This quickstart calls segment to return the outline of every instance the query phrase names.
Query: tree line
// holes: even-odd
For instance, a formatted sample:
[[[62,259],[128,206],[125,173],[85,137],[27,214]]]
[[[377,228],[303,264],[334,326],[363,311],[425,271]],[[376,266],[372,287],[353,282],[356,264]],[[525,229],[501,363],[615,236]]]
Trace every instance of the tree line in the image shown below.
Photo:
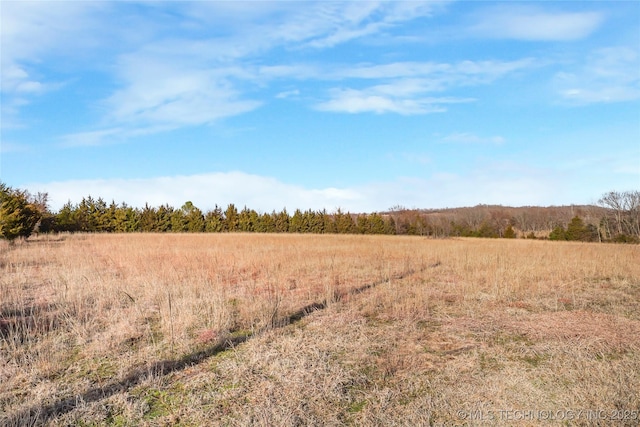
[[[218,206],[211,210],[204,212],[189,201],[177,209],[169,205],[154,207],[147,205],[141,209],[113,202],[108,204],[101,198],[86,197],[78,204],[66,203],[57,214],[50,214],[43,217],[38,231],[44,232],[231,232],[296,233],[395,234],[395,227],[392,217],[375,213],[355,215],[338,210],[334,213],[310,210],[302,211],[297,208],[292,215],[285,209],[279,212],[261,213],[245,207],[240,210],[233,204],[229,204],[224,210]]]
[[[281,233],[422,235],[431,237],[540,238],[555,240],[602,241],[640,243],[640,191],[613,192],[605,193],[596,206],[531,207],[512,207],[480,205],[475,207],[433,210],[408,209],[398,206],[384,212],[354,214],[338,209],[334,212],[307,210],[261,212],[245,207],[238,209],[233,203],[224,208],[217,206],[205,213],[189,201],[177,209],[167,204],[156,207],[146,205],[141,209],[124,204],[108,203],[101,198],[85,197],[78,203],[67,202],[58,212],[52,212],[48,207],[47,193],[32,195],[25,191],[13,189],[0,182],[0,237],[10,240],[29,237],[30,233],[87,232],[91,233],[162,232],[193,233],[210,232],[246,232]]]

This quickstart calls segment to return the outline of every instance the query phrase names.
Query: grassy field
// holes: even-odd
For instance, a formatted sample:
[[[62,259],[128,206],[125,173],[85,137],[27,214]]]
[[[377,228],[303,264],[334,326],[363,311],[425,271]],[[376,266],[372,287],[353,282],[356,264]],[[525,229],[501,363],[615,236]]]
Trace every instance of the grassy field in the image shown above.
[[[0,425],[483,425],[638,425],[640,417],[640,246],[513,240],[454,239],[442,240],[389,236],[223,234],[46,235],[12,246],[0,245]]]

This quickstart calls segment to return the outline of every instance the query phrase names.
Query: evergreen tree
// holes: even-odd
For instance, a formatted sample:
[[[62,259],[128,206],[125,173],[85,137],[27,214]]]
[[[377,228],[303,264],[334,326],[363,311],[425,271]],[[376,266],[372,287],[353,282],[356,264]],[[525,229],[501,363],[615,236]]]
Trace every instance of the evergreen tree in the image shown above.
[[[258,231],[268,233],[274,233],[276,230],[274,219],[274,214],[269,214],[265,213],[260,216]]]
[[[78,231],[83,232],[93,231],[90,223],[91,215],[91,206],[94,202],[90,196],[88,200],[83,197],[82,201],[79,203],[74,211],[74,218],[78,228]]]
[[[35,227],[42,215],[35,205],[29,202],[27,193],[23,191],[15,190],[0,182],[0,238],[8,239],[11,243],[18,237],[27,238],[31,235]]]
[[[287,212],[286,207],[282,212],[277,213],[273,212],[274,220],[274,231],[278,233],[285,233],[289,231],[289,226],[290,218]]]
[[[258,229],[260,226],[260,215],[255,210],[251,209],[250,211],[249,209],[249,220],[250,228],[252,228],[248,231],[254,232],[258,231]]]
[[[394,235],[396,234],[396,223],[393,217],[394,216],[389,215],[385,221],[385,234]]]
[[[181,209],[173,210],[170,216],[170,222],[171,226],[170,228],[172,232],[183,233],[188,231],[187,224],[187,219],[184,213]]]
[[[303,222],[308,232],[319,234],[324,233],[324,221],[321,213],[310,210],[307,210],[303,216]]]
[[[92,196],[86,196],[76,208],[74,212],[75,219],[79,229],[78,231],[85,232],[93,232],[108,231],[109,224],[109,220],[106,203],[102,199],[94,200]]]
[[[555,227],[552,231],[549,236],[549,240],[559,241],[560,240],[567,240],[566,230],[565,230],[563,226],[560,225]]]
[[[102,198],[98,198],[98,199],[94,201],[90,211],[91,216],[90,221],[93,225],[94,231],[101,232],[107,232],[114,231],[112,224],[112,215],[115,211],[108,210],[106,203]],[[111,205],[115,206],[114,201]]]
[[[140,212],[132,207],[128,206],[124,203],[116,209],[115,216],[114,227],[114,231],[119,232],[135,232],[139,230],[140,216]]]
[[[230,232],[234,232],[238,230],[238,213],[237,209],[234,204],[229,204],[225,213],[225,230]]]
[[[516,234],[511,224],[505,229],[503,237],[506,238],[511,239],[516,238]]]
[[[56,231],[67,232],[74,232],[79,231],[80,228],[76,220],[75,211],[76,209],[69,200],[60,210],[56,216]]]
[[[409,235],[417,235],[419,234],[419,230],[415,215],[412,219],[408,220],[407,219],[406,234]]]
[[[580,217],[574,216],[568,225],[565,234],[566,240],[573,241],[577,241],[582,240],[584,231],[584,223]]]
[[[495,238],[500,237],[496,226],[489,221],[483,221],[479,229],[473,233],[473,237]]]
[[[364,214],[361,214],[357,216],[356,227],[356,229],[359,234],[370,234],[371,232],[368,215]]]
[[[101,219],[102,224],[100,226],[100,230],[108,232],[118,231],[118,207],[113,199],[112,201],[108,208],[107,208],[103,219]]]
[[[157,214],[156,209],[151,207],[147,203],[140,214],[139,225],[139,230],[143,232],[151,232],[155,230],[157,226]]]
[[[181,212],[183,216],[184,220],[184,231],[191,232],[203,232],[205,228],[205,219],[203,214],[201,210],[195,206],[193,204],[191,201],[187,201],[181,208]]]
[[[339,208],[334,216],[336,232],[341,234],[345,234],[356,233],[357,231],[356,225],[350,213],[343,213]]]
[[[384,219],[378,213],[374,213],[369,216],[368,220],[369,224],[369,233],[374,234],[386,234],[386,228]]]
[[[174,210],[172,206],[168,205],[163,205],[158,208],[156,214],[157,219],[156,226],[154,231],[161,232],[167,232],[172,231],[172,218]]]
[[[247,232],[251,232],[255,231],[257,220],[257,213],[249,209],[245,206],[238,216],[238,225],[239,231]]]
[[[579,217],[575,216],[568,225],[565,235],[567,240],[578,241],[598,241],[598,232],[596,227],[590,224],[589,225],[585,225],[583,220]]]
[[[323,210],[320,214],[322,220],[323,228],[323,232],[326,233],[337,233],[335,224],[334,217],[326,212],[326,210]]]
[[[224,231],[225,225],[224,216],[221,208],[216,204],[215,207],[212,211],[207,212],[205,219],[205,232],[220,232]]]
[[[300,233],[305,232],[304,227],[303,215],[300,209],[296,209],[293,215],[290,220],[289,225],[288,231],[292,233]]]

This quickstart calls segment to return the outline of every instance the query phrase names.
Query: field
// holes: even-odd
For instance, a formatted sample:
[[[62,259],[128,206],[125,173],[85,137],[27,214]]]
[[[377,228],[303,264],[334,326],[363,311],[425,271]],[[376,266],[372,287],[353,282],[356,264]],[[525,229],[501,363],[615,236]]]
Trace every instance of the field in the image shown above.
[[[12,246],[0,245],[0,425],[495,425],[637,425],[640,411],[640,246],[497,239],[457,239],[435,240],[403,236],[220,234],[107,234],[42,236]]]

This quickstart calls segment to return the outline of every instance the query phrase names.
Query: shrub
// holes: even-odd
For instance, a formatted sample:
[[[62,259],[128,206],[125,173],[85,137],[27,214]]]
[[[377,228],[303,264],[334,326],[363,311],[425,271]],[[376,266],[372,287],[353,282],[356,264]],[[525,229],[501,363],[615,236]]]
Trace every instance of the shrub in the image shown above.
[[[35,205],[29,202],[28,192],[13,189],[0,182],[0,238],[6,239],[13,242],[18,237],[29,238],[42,215]]]

